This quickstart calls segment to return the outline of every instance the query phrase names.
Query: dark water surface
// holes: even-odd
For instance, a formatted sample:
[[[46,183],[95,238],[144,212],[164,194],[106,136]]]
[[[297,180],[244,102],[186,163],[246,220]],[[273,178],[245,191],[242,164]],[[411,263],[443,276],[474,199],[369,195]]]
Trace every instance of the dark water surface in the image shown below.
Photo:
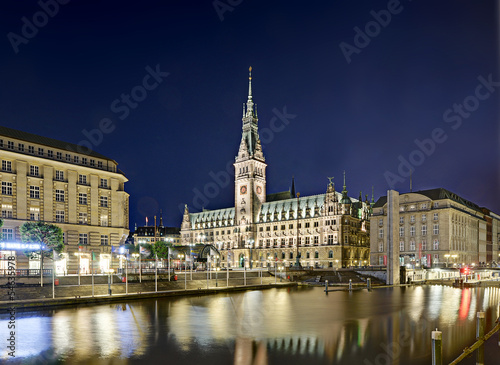
[[[474,343],[476,311],[485,311],[488,331],[498,316],[499,288],[458,289],[440,286],[417,286],[406,288],[388,288],[348,292],[336,291],[325,295],[322,288],[275,289],[196,297],[155,299],[85,307],[16,313],[15,358],[8,357],[7,340],[9,334],[7,314],[0,315],[0,362],[30,364],[233,364],[242,365],[287,364],[361,364],[365,365],[400,364],[431,364],[431,331],[438,327],[443,333],[444,357],[447,363],[459,355],[463,348]],[[500,364],[500,353],[497,333],[486,347],[486,364]],[[475,364],[473,356],[463,364]]]

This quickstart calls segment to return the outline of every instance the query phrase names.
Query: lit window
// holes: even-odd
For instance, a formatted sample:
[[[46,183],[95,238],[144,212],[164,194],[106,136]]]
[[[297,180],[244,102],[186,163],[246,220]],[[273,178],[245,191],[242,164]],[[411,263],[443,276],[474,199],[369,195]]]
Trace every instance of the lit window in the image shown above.
[[[2,218],[12,218],[13,216],[12,205],[8,204],[2,204]]]
[[[106,215],[101,215],[101,223],[100,225],[104,227],[107,227],[108,225],[108,216]]]
[[[39,208],[31,207],[30,210],[30,220],[40,220],[40,210]]]
[[[87,213],[85,212],[79,212],[79,216],[78,221],[79,224],[87,224]]]

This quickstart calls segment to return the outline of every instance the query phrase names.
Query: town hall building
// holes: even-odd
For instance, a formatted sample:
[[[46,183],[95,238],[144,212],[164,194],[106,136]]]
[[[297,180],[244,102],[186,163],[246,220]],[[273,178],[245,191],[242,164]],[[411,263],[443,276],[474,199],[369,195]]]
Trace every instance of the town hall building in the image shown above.
[[[368,202],[368,197],[355,199],[348,196],[344,178],[343,192],[337,192],[331,177],[325,193],[311,196],[302,196],[295,194],[293,181],[290,191],[268,195],[266,183],[266,162],[258,132],[258,121],[252,94],[252,80],[250,67],[248,99],[243,111],[241,140],[234,164],[235,174],[235,198],[234,207],[192,213],[186,204],[181,227],[181,244],[187,246],[202,244],[211,246],[207,259],[210,266],[231,267],[289,267],[294,266],[328,268],[336,268],[369,265],[370,238],[369,217],[372,203]]]

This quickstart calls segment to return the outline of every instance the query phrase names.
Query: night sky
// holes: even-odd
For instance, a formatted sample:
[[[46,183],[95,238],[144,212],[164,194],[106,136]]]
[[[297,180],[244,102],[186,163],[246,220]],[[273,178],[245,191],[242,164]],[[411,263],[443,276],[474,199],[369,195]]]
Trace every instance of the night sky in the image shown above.
[[[392,187],[402,192],[409,191],[408,164],[413,161],[413,191],[441,186],[500,214],[499,163],[499,98],[500,92],[498,2],[485,0],[324,1],[320,2],[252,0],[186,1],[95,1],[41,0],[50,4],[47,17],[37,1],[7,1],[0,4],[0,26],[3,39],[0,43],[0,123],[5,126],[74,143],[91,143],[96,151],[115,160],[130,181],[125,185],[130,197],[130,224],[143,225],[162,209],[165,225],[180,226],[181,208],[186,202],[193,211],[234,206],[233,176],[227,183],[226,166],[231,166],[240,144],[242,105],[247,99],[249,66],[253,67],[253,88],[267,168],[267,193],[288,190],[293,174],[301,196],[325,193],[329,176],[334,176],[337,190],[342,190],[342,172],[346,169],[348,194],[357,198],[360,190],[370,195],[374,185],[376,199]],[[88,132],[98,128],[104,117],[111,119],[113,131],[89,139]]]

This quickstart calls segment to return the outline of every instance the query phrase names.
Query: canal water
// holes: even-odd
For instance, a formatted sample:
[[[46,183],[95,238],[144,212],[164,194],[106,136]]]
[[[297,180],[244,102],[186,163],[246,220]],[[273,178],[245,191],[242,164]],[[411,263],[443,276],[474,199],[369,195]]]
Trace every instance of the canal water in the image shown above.
[[[431,331],[437,328],[443,332],[444,359],[447,364],[474,342],[476,311],[485,311],[488,331],[498,316],[499,288],[474,288],[460,289],[442,286],[416,286],[352,291],[335,291],[325,294],[321,287],[273,289],[196,297],[153,299],[93,306],[15,313],[15,358],[8,357],[9,319],[6,314],[0,314],[0,362],[11,364],[231,364],[237,365],[296,364],[346,364],[351,365],[414,364],[431,365]],[[498,333],[486,348],[486,364],[499,364]],[[475,356],[463,363],[474,364]]]

